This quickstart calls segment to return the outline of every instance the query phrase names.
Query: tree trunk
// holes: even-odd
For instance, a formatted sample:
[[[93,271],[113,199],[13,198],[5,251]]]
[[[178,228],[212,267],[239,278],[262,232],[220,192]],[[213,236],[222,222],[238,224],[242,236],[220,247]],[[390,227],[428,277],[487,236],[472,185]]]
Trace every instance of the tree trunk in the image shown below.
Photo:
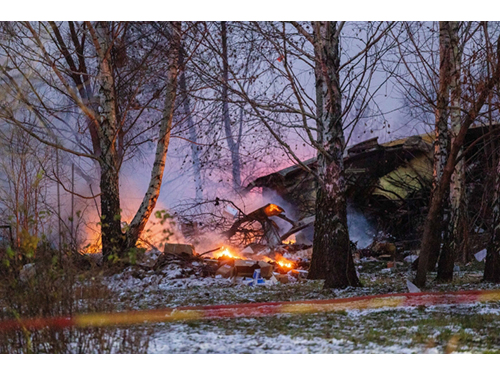
[[[229,76],[229,65],[227,45],[227,29],[226,22],[221,22],[222,55],[223,59],[223,81],[222,92],[223,114],[223,120],[225,133],[229,149],[231,155],[232,167],[233,187],[235,191],[239,191],[241,188],[241,169],[239,151],[239,143],[234,140],[231,128],[231,124],[229,112],[228,96]]]
[[[185,118],[187,119],[188,130],[191,143],[191,151],[193,163],[195,190],[195,201],[200,203],[203,199],[203,194],[201,172],[201,165],[197,141],[197,134],[196,129],[191,112],[191,108],[187,88],[187,81],[184,63],[184,49],[181,47],[179,54],[179,63],[180,67],[183,71],[179,78],[179,83],[180,93],[182,97],[182,106]]]
[[[462,158],[457,164],[451,180],[450,193],[449,199],[445,198],[446,202],[443,202],[445,206],[446,217],[443,221],[444,227],[443,244],[439,261],[437,279],[441,281],[451,281],[453,278],[454,261],[464,238],[463,233],[464,208],[465,166],[464,161]],[[461,72],[461,55],[459,47],[459,23],[455,21],[447,22],[447,27],[443,28],[449,33],[449,38],[450,82],[449,86],[451,97],[450,120],[451,118],[451,140],[455,139],[461,127],[461,88],[460,84]]]
[[[113,254],[118,256],[123,247],[123,234],[121,228],[121,216],[119,186],[119,163],[115,139],[117,128],[116,103],[117,99],[115,91],[112,63],[108,52],[112,43],[110,26],[108,22],[98,22],[96,29],[97,45],[100,71],[98,79],[99,85],[99,101],[101,109],[100,114],[101,119],[100,126],[100,144],[101,154],[100,158],[101,174],[100,182],[101,196],[101,229],[103,258],[107,262]]]
[[[430,251],[436,246],[436,242],[440,240],[440,233],[439,229],[441,221],[439,213],[442,209],[443,200],[445,194],[449,194],[449,189],[451,177],[455,169],[458,154],[464,143],[465,137],[469,128],[475,120],[480,112],[494,86],[497,85],[500,79],[500,39],[498,39],[495,60],[492,64],[494,68],[492,75],[480,87],[476,100],[468,112],[464,119],[457,135],[452,142],[450,153],[441,177],[432,196],[422,239],[417,273],[415,284],[420,287],[424,287],[426,283],[426,277]]]
[[[111,256],[115,255],[119,256],[123,249],[124,237],[121,228],[121,216],[119,186],[119,174],[116,157],[110,152],[104,153],[107,157],[101,163],[101,176],[100,180],[101,200],[101,228],[103,259],[107,261],[111,260]],[[103,146],[102,150],[107,150]]]
[[[318,136],[318,142],[322,147],[318,155],[318,175],[320,179],[316,199],[316,212],[312,259],[309,278],[314,279],[325,278],[324,288],[343,288],[349,286],[360,286],[352,258],[347,223],[347,211],[345,193],[346,189],[343,156],[345,145],[341,114],[342,99],[340,90],[339,73],[340,60],[339,39],[335,22],[314,22],[316,96]]]
[[[500,161],[499,161],[496,168],[495,190],[492,205],[492,235],[489,243],[487,247],[487,253],[484,274],[484,281],[498,283],[500,282]]]
[[[451,54],[450,29],[450,22],[439,22],[440,32],[439,38],[440,52],[439,89],[437,94],[435,134],[434,151],[433,190],[433,195],[440,180],[449,154],[450,138],[448,127],[448,113],[449,94],[451,74],[451,63],[450,58]],[[439,256],[441,244],[441,232],[444,226],[440,225],[439,228],[434,228],[433,239],[431,247],[429,250],[429,256],[426,262],[428,271],[434,270]],[[449,218],[443,216],[442,208],[437,214],[441,222]]]
[[[168,53],[168,60],[167,79],[164,110],[162,119],[160,125],[159,136],[149,185],[142,202],[136,214],[130,224],[127,234],[127,248],[135,247],[140,235],[144,229],[151,214],[155,206],[159,196],[170,138],[176,98],[177,86],[177,80],[179,72],[179,56],[181,45],[181,34],[182,30],[180,22],[171,22],[171,36],[170,45]]]

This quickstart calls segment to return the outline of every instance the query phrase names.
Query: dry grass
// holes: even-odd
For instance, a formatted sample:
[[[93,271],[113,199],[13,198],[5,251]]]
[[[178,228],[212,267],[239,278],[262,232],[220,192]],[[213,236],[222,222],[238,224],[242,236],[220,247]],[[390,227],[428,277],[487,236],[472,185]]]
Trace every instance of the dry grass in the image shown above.
[[[68,258],[60,259],[57,253],[46,247],[38,250],[32,261],[34,265],[32,274],[27,277],[20,277],[23,262],[13,257],[7,262],[2,262],[0,276],[0,321],[4,320],[35,317],[71,316],[83,313],[113,311],[117,309],[107,287],[102,282],[102,270],[95,268],[83,270]],[[144,353],[148,349],[149,327],[139,327],[123,329],[119,327],[97,327],[95,328],[66,328],[62,329],[48,328],[31,332],[27,330],[12,332],[3,332],[0,336],[0,353]]]

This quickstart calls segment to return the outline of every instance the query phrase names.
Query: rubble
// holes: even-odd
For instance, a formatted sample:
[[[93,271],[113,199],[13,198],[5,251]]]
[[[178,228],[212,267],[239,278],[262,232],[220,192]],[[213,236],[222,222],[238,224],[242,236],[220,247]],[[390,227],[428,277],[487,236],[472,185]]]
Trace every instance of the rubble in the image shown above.
[[[164,253],[168,253],[172,254],[181,255],[183,254],[188,256],[189,257],[194,257],[195,253],[194,248],[194,246],[190,244],[182,244],[166,243],[164,249]]]
[[[479,262],[481,262],[485,260],[487,255],[487,249],[484,249],[478,252],[474,255],[475,259]]]
[[[234,267],[231,266],[227,264],[225,264],[218,268],[215,274],[216,276],[219,275],[224,278],[229,278],[233,277],[234,273]]]
[[[245,260],[239,259],[234,260],[235,276],[253,276],[254,270],[260,269],[260,273],[263,278],[271,278],[273,270],[273,266],[267,262],[261,261]]]

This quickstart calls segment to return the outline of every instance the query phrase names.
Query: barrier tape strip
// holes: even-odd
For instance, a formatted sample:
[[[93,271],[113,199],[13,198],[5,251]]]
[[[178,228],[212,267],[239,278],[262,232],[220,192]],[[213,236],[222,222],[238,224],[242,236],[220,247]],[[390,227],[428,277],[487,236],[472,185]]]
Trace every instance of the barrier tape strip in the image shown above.
[[[68,317],[57,317],[24,319],[0,321],[0,332],[25,329],[31,331],[46,328],[89,327],[99,327],[113,325],[132,325],[136,324],[226,318],[259,317],[281,314],[306,314],[311,313],[384,308],[425,306],[448,304],[468,304],[478,302],[500,301],[500,290],[485,290],[483,291],[430,292],[391,294],[322,300],[252,303],[229,305],[197,306],[189,307],[169,308],[156,310],[85,314]]]

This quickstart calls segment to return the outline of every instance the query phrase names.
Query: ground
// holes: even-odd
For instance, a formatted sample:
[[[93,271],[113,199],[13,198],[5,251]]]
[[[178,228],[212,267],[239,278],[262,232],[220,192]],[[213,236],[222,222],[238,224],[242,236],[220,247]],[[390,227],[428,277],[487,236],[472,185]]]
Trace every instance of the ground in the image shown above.
[[[208,321],[193,321],[185,323],[161,323],[152,326],[147,349],[147,353],[442,353],[447,352],[500,353],[500,302],[463,305],[448,305],[427,307],[356,310],[337,313],[302,314],[298,315],[286,314],[261,318],[224,319]],[[117,305],[120,310],[146,309],[195,305],[209,305],[273,301],[294,301],[308,299],[326,299],[378,294],[407,292],[406,281],[411,272],[406,265],[395,271],[384,269],[384,262],[361,262],[358,266],[364,287],[327,291],[322,290],[322,281],[307,281],[299,283],[252,287],[232,283],[225,279],[201,278],[193,274],[186,278],[181,276],[183,271],[175,264],[170,265],[159,275],[152,272],[142,275],[142,279],[133,276],[131,270],[108,278],[106,282],[117,300]],[[429,289],[434,291],[455,290],[496,289],[498,285],[482,283],[479,263],[461,271],[453,284],[430,283]]]
[[[185,322],[109,326],[97,327],[15,332],[0,335],[0,352],[9,353],[261,353],[500,353],[500,301],[462,305],[448,305],[350,310],[331,313],[301,314],[282,314],[268,317],[207,320],[196,320]],[[333,290],[323,290],[322,281],[308,281],[252,287],[226,279],[203,276],[203,266],[200,262],[170,261],[155,271],[139,266],[133,266],[114,274],[80,275],[73,314],[103,311],[134,311],[193,306],[231,304],[255,302],[312,300],[408,292],[406,281],[414,277],[410,263],[399,264],[396,270],[385,268],[388,263],[371,259],[363,259],[356,265],[364,287]],[[483,263],[475,262],[458,272],[452,284],[439,284],[432,280],[436,274],[429,275],[428,291],[451,291],[500,289],[499,285],[481,282]],[[34,301],[38,293],[46,291],[52,296],[57,284],[47,284],[47,289],[36,289],[26,301],[31,302],[32,316],[39,316],[38,305],[46,303],[45,298]],[[1,303],[4,319],[8,317],[12,308]],[[19,289],[27,292],[26,286],[41,287],[34,282]],[[57,316],[57,311],[48,316]]]

